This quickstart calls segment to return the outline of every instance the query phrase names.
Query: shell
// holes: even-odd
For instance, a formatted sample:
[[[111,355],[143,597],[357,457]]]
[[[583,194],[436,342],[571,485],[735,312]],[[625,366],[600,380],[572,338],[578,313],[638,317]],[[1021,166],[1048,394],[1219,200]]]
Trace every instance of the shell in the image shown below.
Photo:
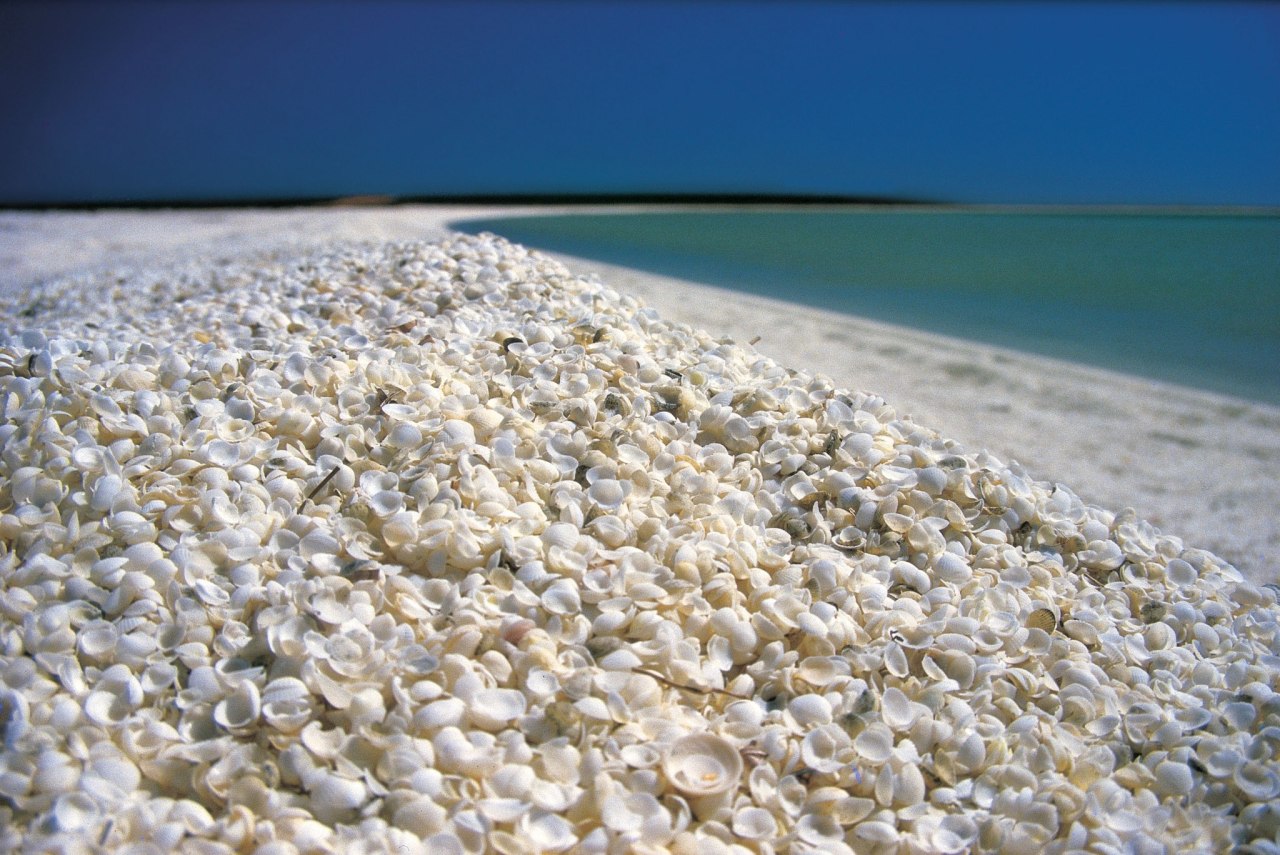
[[[751,807],[735,811],[731,827],[735,836],[748,840],[767,840],[776,837],[778,832],[777,821],[769,811],[758,807]]]
[[[1052,609],[1046,608],[1039,608],[1032,611],[1029,615],[1026,621],[1026,626],[1030,629],[1038,629],[1047,632],[1052,632],[1057,628],[1058,620],[1057,615]]]
[[[527,708],[526,697],[519,691],[511,689],[490,689],[477,692],[468,703],[467,717],[469,722],[485,730],[495,731],[499,730],[524,714]]]
[[[872,724],[862,731],[855,739],[853,745],[858,754],[865,760],[874,765],[879,765],[884,763],[888,760],[893,748],[894,743],[891,731],[883,725],[877,724]]]
[[[663,775],[679,793],[695,797],[715,795],[733,790],[739,785],[744,768],[743,760],[737,749],[725,739],[709,733],[698,733],[684,736],[674,742],[667,750],[662,762]]]
[[[255,724],[261,712],[261,698],[256,685],[248,680],[239,682],[234,692],[215,706],[213,717],[218,725],[232,732],[244,731]]]
[[[833,714],[832,704],[821,695],[813,694],[806,694],[792,699],[787,707],[787,712],[800,728],[806,728],[831,722]]]

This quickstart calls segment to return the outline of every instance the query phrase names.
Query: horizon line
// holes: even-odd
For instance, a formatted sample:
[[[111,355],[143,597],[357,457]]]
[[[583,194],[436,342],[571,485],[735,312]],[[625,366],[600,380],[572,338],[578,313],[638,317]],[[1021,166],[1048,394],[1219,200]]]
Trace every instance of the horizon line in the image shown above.
[[[366,194],[341,196],[140,200],[134,199],[75,202],[0,202],[0,211],[61,211],[243,209],[391,207],[419,205],[520,207],[525,206],[707,206],[870,207],[938,209],[963,211],[1090,212],[1247,213],[1280,216],[1280,205],[1209,203],[1089,203],[1025,202],[1007,203],[973,202],[877,195],[778,193],[511,193],[507,194],[462,194],[412,195]]]

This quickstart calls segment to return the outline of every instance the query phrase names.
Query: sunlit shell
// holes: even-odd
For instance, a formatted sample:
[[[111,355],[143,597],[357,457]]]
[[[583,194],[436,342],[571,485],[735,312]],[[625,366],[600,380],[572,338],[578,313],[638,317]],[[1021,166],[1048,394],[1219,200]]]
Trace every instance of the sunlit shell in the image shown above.
[[[395,490],[383,490],[377,492],[370,497],[370,508],[380,517],[389,517],[403,511],[405,506],[405,495]]]
[[[860,733],[854,740],[854,748],[862,758],[871,763],[877,765],[884,763],[888,760],[894,745],[892,733],[888,728],[877,723],[869,726]]]
[[[1194,567],[1186,561],[1180,558],[1172,558],[1165,567],[1165,576],[1174,586],[1183,587],[1191,585],[1197,580],[1198,574]]]
[[[420,429],[414,424],[407,422],[403,422],[394,426],[387,436],[385,441],[389,446],[400,449],[415,448],[422,444],[422,434]]]
[[[516,826],[519,836],[539,851],[560,852],[568,850],[577,843],[579,839],[572,825],[565,819],[553,813],[542,811],[524,812],[517,822]]]
[[[580,537],[579,530],[573,525],[566,523],[557,523],[547,527],[542,539],[549,545],[565,549],[572,549],[578,542]]]
[[[845,765],[848,759],[846,750],[849,746],[848,736],[838,725],[828,724],[814,729],[805,735],[801,745],[801,757],[807,767],[819,772],[827,773],[837,771]]]
[[[214,711],[214,720],[221,726],[233,732],[248,728],[255,723],[261,711],[260,695],[256,686],[248,680],[241,682],[232,694],[217,704]]]
[[[117,691],[104,690],[90,692],[86,697],[84,703],[84,711],[87,718],[93,723],[104,726],[120,725],[131,713],[131,707],[127,699]]]
[[[98,621],[92,626],[86,626],[79,635],[78,646],[81,653],[91,659],[98,659],[114,653],[119,636],[119,631],[116,624],[104,621]]]
[[[622,504],[631,488],[631,483],[607,478],[595,481],[587,490],[587,494],[591,501],[600,507],[609,510],[615,510]]]
[[[476,693],[468,702],[467,719],[473,724],[485,730],[498,730],[524,714],[527,707],[526,697],[519,691],[510,689],[488,689]]]
[[[744,767],[742,758],[737,749],[725,739],[709,733],[698,733],[681,737],[668,748],[661,764],[665,777],[679,792],[691,796],[709,796],[728,791],[737,787],[742,776]]]
[[[831,816],[820,813],[807,813],[796,823],[795,832],[798,838],[806,843],[816,847],[831,848],[839,844],[844,835],[844,831],[836,821]]]
[[[831,703],[821,695],[813,694],[805,694],[791,700],[787,706],[787,712],[798,725],[803,728],[829,723],[832,719],[833,712]]]
[[[968,581],[972,576],[972,570],[964,559],[950,551],[942,551],[934,559],[934,572],[938,579],[947,583],[959,585]]]
[[[549,613],[557,615],[565,615],[577,613],[581,607],[581,598],[577,585],[570,580],[562,579],[551,584],[543,594],[541,598],[542,605]]]
[[[732,824],[732,831],[738,837],[748,840],[766,840],[774,838],[777,834],[778,828],[776,819],[769,811],[758,807],[750,807],[735,811]]]
[[[892,687],[885,690],[881,698],[881,716],[884,723],[894,730],[904,730],[910,727],[915,720],[918,714],[905,694],[899,689]]]
[[[355,811],[369,798],[368,789],[362,781],[350,779],[326,772],[319,772],[309,785],[310,807],[313,814],[322,822],[338,822],[353,819]]]
[[[93,827],[99,822],[101,815],[98,805],[86,794],[77,792],[62,795],[55,800],[52,812],[53,819],[59,831],[74,833],[83,831]]]

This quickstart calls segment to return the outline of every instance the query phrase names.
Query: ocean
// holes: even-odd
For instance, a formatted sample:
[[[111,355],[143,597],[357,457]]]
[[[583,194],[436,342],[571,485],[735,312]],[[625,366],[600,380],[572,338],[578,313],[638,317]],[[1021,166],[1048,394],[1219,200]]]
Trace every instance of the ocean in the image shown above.
[[[534,248],[557,251],[994,345],[1036,353],[1273,404],[1280,404],[1280,215],[1246,213],[1046,212],[894,208],[890,209],[578,214],[471,220],[451,224],[465,232],[490,231]]]

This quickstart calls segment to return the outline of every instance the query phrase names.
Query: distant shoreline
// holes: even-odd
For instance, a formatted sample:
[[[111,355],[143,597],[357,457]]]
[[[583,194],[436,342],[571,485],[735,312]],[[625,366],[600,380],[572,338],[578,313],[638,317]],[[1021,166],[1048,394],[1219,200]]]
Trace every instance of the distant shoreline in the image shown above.
[[[0,210],[29,212],[42,211],[69,212],[135,210],[260,209],[393,207],[426,205],[445,207],[545,207],[615,207],[620,210],[653,206],[664,207],[755,209],[833,207],[994,213],[1194,215],[1280,216],[1280,206],[1239,205],[1000,203],[965,202],[870,195],[737,193],[686,194],[682,193],[554,194],[485,194],[425,196],[397,196],[374,194],[333,197],[292,197],[265,199],[205,199],[115,200],[80,202],[22,202],[0,203]]]

